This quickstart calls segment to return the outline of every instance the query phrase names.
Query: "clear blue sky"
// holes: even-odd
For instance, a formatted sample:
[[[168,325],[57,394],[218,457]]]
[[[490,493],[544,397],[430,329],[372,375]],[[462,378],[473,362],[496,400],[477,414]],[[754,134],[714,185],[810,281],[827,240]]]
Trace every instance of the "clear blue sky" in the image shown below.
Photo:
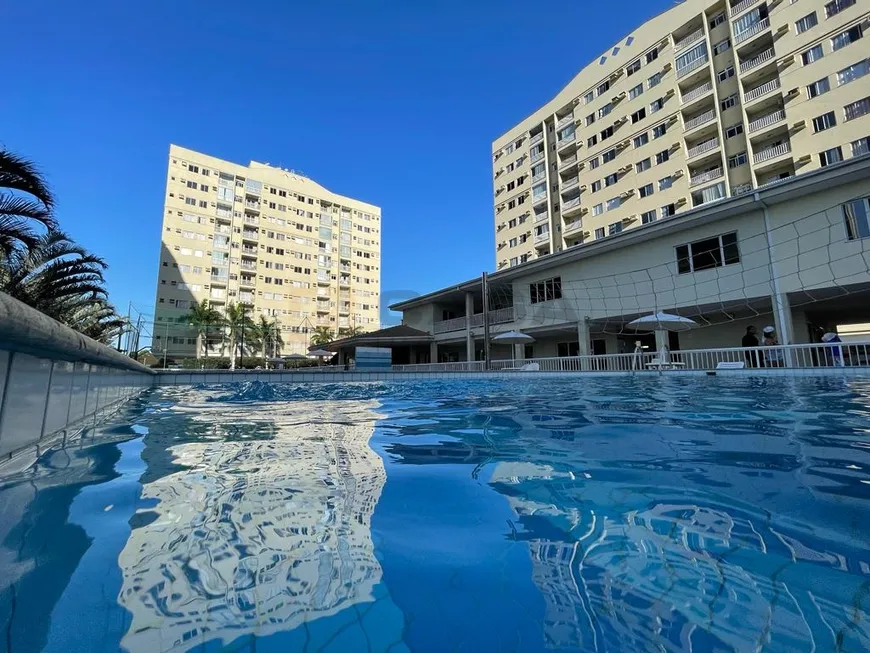
[[[424,292],[494,269],[494,246],[490,150],[492,140],[551,98],[582,67],[652,15],[673,3],[661,1],[521,0],[247,0],[243,2],[184,0],[9,1],[0,8],[7,62],[0,105],[0,143],[38,162],[58,196],[60,224],[85,246],[108,259],[110,297],[123,310],[130,299],[149,314],[153,309],[168,146],[172,142],[243,164],[253,159],[298,169],[333,190],[383,207],[382,291],[405,289]]]

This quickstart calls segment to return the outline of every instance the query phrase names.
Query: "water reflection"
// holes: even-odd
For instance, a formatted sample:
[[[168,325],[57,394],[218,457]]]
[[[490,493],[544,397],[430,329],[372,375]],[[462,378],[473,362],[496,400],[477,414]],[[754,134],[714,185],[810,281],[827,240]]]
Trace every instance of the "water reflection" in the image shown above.
[[[370,520],[386,477],[382,459],[367,446],[377,417],[375,401],[245,403],[247,388],[236,391],[188,391],[182,396],[166,393],[170,403],[160,418],[153,420],[144,456],[148,461],[148,477],[143,477],[142,500],[148,505],[134,516],[135,526],[118,559],[124,577],[118,600],[133,616],[121,645],[132,651],[184,651],[199,643],[217,640],[225,645],[243,637],[265,637],[297,628],[357,606],[384,598],[376,589],[382,575],[370,534]],[[300,644],[312,637],[311,633],[301,635]]]

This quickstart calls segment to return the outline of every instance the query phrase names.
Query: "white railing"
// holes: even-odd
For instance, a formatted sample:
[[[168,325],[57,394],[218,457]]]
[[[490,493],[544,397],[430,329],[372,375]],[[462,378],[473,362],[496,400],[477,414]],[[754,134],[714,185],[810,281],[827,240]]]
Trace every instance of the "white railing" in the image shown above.
[[[544,137],[544,133],[540,132],[531,138],[529,144],[531,145],[529,146],[534,145],[542,141]]]
[[[715,119],[716,115],[715,110],[710,110],[689,120],[684,123],[684,131],[688,131]]]
[[[242,234],[242,238],[252,240],[258,240],[258,236],[257,232],[249,232],[243,231]]]
[[[545,211],[539,214],[536,214],[533,219],[533,224],[536,224],[544,222],[549,218],[549,213]]]
[[[578,197],[563,203],[562,208],[563,213],[578,206],[580,203],[580,198]]]
[[[780,88],[780,82],[779,78],[775,78],[765,83],[752,89],[744,94],[744,102],[750,102],[763,96],[775,90]]]
[[[704,30],[701,28],[690,34],[682,39],[674,45],[674,52],[677,53],[683,50],[704,37]]]
[[[756,57],[740,64],[740,72],[744,73],[772,59],[775,55],[774,50],[771,48],[764,51]]]
[[[769,18],[764,18],[747,29],[739,33],[735,34],[734,39],[735,45],[743,42],[764,30],[768,29],[770,25]]]
[[[546,171],[543,171],[533,176],[531,182],[534,183],[543,179],[546,177]]]
[[[559,168],[561,169],[570,165],[577,162],[578,156],[575,154],[563,160],[559,163]]]
[[[532,196],[532,202],[533,204],[537,204],[546,200],[547,196],[546,192],[544,192],[544,193]]]
[[[567,234],[581,228],[582,226],[582,220],[574,220],[576,221],[566,223],[563,229],[563,233]]]
[[[573,112],[561,118],[557,123],[557,128],[561,127],[570,123],[574,121],[574,116]]]
[[[784,111],[778,110],[750,122],[748,126],[748,131],[751,133],[785,119]]]
[[[540,160],[544,157],[544,153],[543,151],[530,155],[530,163],[534,163]]]
[[[743,183],[745,184],[740,184],[732,187],[731,192],[732,190],[732,196],[736,196],[752,191],[753,187],[751,183]]]
[[[555,372],[638,372],[715,371],[721,362],[736,367],[736,372],[751,373],[761,370],[767,371],[794,369],[821,369],[870,368],[870,342],[855,343],[826,343],[747,348],[727,348],[675,351],[664,353],[654,352],[549,358],[491,360],[488,367],[494,371],[526,371]],[[443,372],[458,371],[479,372],[486,371],[487,365],[482,361],[392,366],[395,372]]]
[[[697,69],[708,62],[708,55],[705,55],[697,59],[677,70],[677,78],[680,78],[684,76]]]
[[[576,132],[563,137],[558,140],[558,148],[563,146],[571,143],[576,140]]]
[[[465,330],[467,317],[465,316],[443,321],[435,322],[433,330],[435,334],[461,330]],[[490,325],[507,323],[514,321],[514,310],[512,306],[506,308],[490,310],[488,313],[488,321]],[[483,326],[483,313],[476,313],[471,316],[470,327],[474,328]]]
[[[578,185],[579,183],[579,177],[573,177],[562,183],[562,191],[570,189]]]
[[[754,162],[758,163],[786,154],[790,152],[790,142],[787,141],[776,146],[762,150],[754,154]]]
[[[687,152],[687,158],[691,158],[712,150],[719,146],[719,141],[717,136],[694,147],[690,148]]]
[[[730,16],[734,17],[741,13],[760,0],[743,0],[730,8]]]
[[[703,95],[712,90],[712,82],[706,82],[706,83],[694,88],[682,95],[682,103],[687,103]]]
[[[534,244],[538,244],[549,241],[549,232],[545,232],[534,235]]]
[[[718,168],[712,169],[691,177],[690,182],[690,186],[701,184],[721,178],[723,175],[723,169],[719,166]]]

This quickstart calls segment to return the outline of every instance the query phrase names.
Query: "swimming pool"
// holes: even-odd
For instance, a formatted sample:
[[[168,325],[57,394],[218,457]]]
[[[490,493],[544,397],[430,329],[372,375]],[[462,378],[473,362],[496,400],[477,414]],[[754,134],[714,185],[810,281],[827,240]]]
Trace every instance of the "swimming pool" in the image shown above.
[[[255,383],[154,390],[78,441],[43,454],[34,466],[0,481],[0,652],[217,651],[581,651],[870,650],[870,379],[664,377],[502,380],[286,385]]]

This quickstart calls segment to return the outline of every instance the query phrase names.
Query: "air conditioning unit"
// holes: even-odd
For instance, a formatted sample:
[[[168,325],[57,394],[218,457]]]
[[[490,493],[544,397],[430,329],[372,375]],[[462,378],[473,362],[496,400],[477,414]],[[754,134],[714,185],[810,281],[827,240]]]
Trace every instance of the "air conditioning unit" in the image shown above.
[[[671,63],[665,63],[665,64],[663,67],[662,72],[666,72],[670,71],[672,67]]]
[[[682,177],[684,173],[683,169],[679,169],[672,174],[672,178],[676,178],[677,179]]]
[[[625,173],[629,172],[632,168],[632,166],[630,163],[629,165],[623,166],[623,167],[619,169],[619,172]]]
[[[587,189],[587,185],[585,184],[581,184],[579,187],[579,188],[581,192],[586,190]]]
[[[811,155],[807,154],[800,157],[797,161],[799,163],[808,163],[812,159]]]
[[[622,222],[624,225],[628,225],[636,221],[637,219],[637,215],[633,215],[623,218]]]
[[[798,88],[792,88],[794,89],[790,89],[787,93],[787,96],[792,97],[793,97],[800,94],[800,89]]]
[[[806,123],[805,119],[800,121],[796,122],[792,125],[792,130],[797,131],[802,129],[806,127]]]
[[[674,89],[668,89],[668,90],[665,95],[667,97],[672,97],[675,93]]]
[[[619,196],[622,198],[628,198],[634,196],[636,190],[632,189],[624,192]]]
[[[630,140],[626,139],[618,144],[617,147],[621,149],[623,149],[629,146],[631,142]]]
[[[615,128],[621,125],[627,121],[627,117],[623,116],[621,117],[616,119],[613,124]]]
[[[610,75],[610,79],[613,80],[618,79],[623,73],[624,72],[622,68],[619,68]]]
[[[626,97],[626,92],[622,91],[611,99],[611,100],[614,104],[617,103],[622,100]]]
[[[687,200],[685,197],[681,197],[683,198],[679,198],[675,203],[677,205],[682,205],[686,204]]]

